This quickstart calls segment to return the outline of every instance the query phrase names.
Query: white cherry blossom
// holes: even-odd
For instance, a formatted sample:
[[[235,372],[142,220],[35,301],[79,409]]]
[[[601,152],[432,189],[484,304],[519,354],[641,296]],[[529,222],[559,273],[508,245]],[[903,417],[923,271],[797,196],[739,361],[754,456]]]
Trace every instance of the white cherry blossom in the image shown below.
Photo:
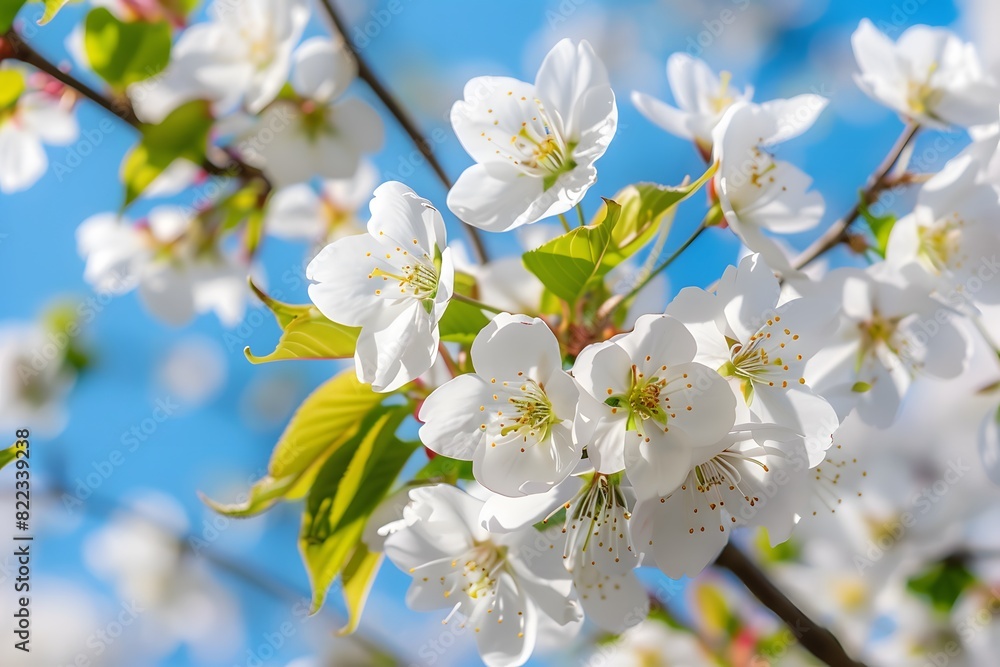
[[[895,222],[886,249],[886,260],[912,279],[936,291],[953,305],[960,305],[964,302],[995,304],[1000,300],[1000,280],[995,280],[1000,268],[1000,199],[992,186],[978,181],[980,166],[977,161],[966,155],[951,161],[921,188],[914,211]]]
[[[634,105],[647,119],[671,134],[693,141],[702,156],[707,159],[712,155],[713,131],[729,107],[737,101],[751,101],[754,89],[748,85],[742,91],[731,89],[731,75],[728,71],[716,75],[704,61],[684,53],[673,53],[667,61],[666,72],[676,107],[670,106],[644,93],[633,91],[631,98]]]
[[[79,254],[87,261],[83,277],[100,293],[123,294],[137,287],[142,302],[157,318],[174,325],[184,324],[197,314],[213,311],[226,326],[236,325],[242,318],[247,304],[246,265],[229,254],[216,248],[211,237],[207,236],[199,217],[177,207],[161,206],[153,209],[142,223],[134,224],[111,213],[95,215],[82,222],[76,233]]]
[[[0,64],[0,164],[0,193],[9,194],[24,190],[35,184],[45,173],[49,165],[44,145],[66,145],[76,140],[79,130],[73,111],[74,96],[60,83],[41,73],[28,74],[22,68],[11,66],[8,61]]]
[[[193,99],[210,99],[222,110],[228,110],[241,102],[248,112],[256,114],[276,98],[288,78],[292,53],[309,19],[310,10],[306,0],[217,0],[207,9],[210,20],[186,28],[172,50],[170,64],[163,74],[151,80],[130,85],[129,94],[138,116],[145,122],[159,123],[175,108]]]
[[[742,406],[740,421],[778,425],[804,438],[813,464],[820,462],[839,423],[837,414],[827,401],[811,389],[804,374],[805,367],[812,355],[821,349],[831,333],[838,312],[826,300],[816,297],[797,298],[779,305],[780,287],[771,270],[758,254],[743,258],[738,267],[728,267],[720,280],[715,295],[695,287],[684,288],[668,306],[666,312],[684,323],[693,334],[699,346],[695,361],[717,369],[728,379]]]
[[[888,427],[894,420],[902,399],[916,373],[941,378],[956,377],[964,370],[971,347],[966,335],[957,324],[957,315],[952,308],[928,296],[926,290],[901,280],[884,262],[868,269],[840,268],[830,273],[817,289],[817,295],[840,307],[840,321],[830,342],[814,355],[805,370],[815,391],[826,398],[843,418],[853,407],[864,422],[874,426]]]
[[[464,149],[478,162],[462,173],[448,195],[448,207],[463,221],[488,231],[501,232],[567,211],[580,202],[598,176],[594,163],[604,154],[617,128],[617,107],[605,68],[587,41],[576,43],[564,38],[547,54],[533,84],[506,77],[477,77],[466,84],[463,101],[456,102],[451,111],[451,123]]]
[[[561,626],[580,623],[581,615],[570,579],[553,544],[531,526],[511,533],[491,534],[480,527],[478,519],[483,503],[453,486],[434,485],[414,489],[409,492],[411,501],[404,509],[400,526],[385,538],[385,553],[394,564],[414,578],[407,593],[407,605],[418,610],[451,609],[444,623],[456,618],[460,629],[471,629],[483,661],[490,667],[517,666],[526,662],[539,638],[539,624],[547,620]]]
[[[364,224],[358,220],[358,212],[371,197],[378,180],[378,170],[369,162],[364,160],[351,178],[323,180],[318,189],[307,183],[300,183],[283,188],[274,193],[268,203],[264,227],[268,233],[281,239],[328,242],[350,235],[364,232]]]
[[[65,333],[50,332],[38,324],[3,321],[0,326],[0,427],[12,432],[18,429],[28,428],[40,435],[51,437],[59,433],[65,427],[68,417],[63,401],[75,382],[76,373],[66,362],[65,354],[70,343]],[[57,350],[58,354],[52,355],[50,350]]]
[[[514,496],[544,492],[565,479],[579,463],[588,428],[577,408],[579,389],[571,376],[562,369],[562,357],[556,337],[541,319],[519,315],[499,314],[477,336],[470,350],[476,372],[458,376],[435,390],[423,403],[418,417],[425,423],[420,430],[420,439],[431,450],[452,458],[473,461],[473,473],[482,485],[499,494]]]
[[[606,473],[625,471],[639,498],[668,494],[678,486],[697,458],[699,450],[712,446],[729,431],[735,420],[736,400],[726,381],[713,369],[692,361],[697,351],[696,343],[690,332],[676,319],[663,315],[646,315],[638,318],[633,331],[585,348],[576,359],[573,372],[584,392],[582,409],[595,423],[595,434],[587,447],[588,457],[598,472]]]
[[[778,428],[746,426],[739,427],[716,444],[716,452],[708,453],[690,469],[680,487],[672,493],[643,500],[636,506],[632,526],[636,541],[652,558],[658,567],[670,577],[695,576],[716,557],[729,540],[734,528],[748,525],[766,527],[772,544],[784,543],[809,501],[810,462],[802,439]]]
[[[758,105],[741,102],[732,105],[714,130],[714,158],[720,164],[712,181],[724,221],[751,251],[761,253],[773,269],[785,272],[791,268],[779,244],[767,234],[790,234],[805,231],[817,226],[825,210],[823,198],[819,193],[811,190],[812,178],[791,164],[777,159],[768,151],[776,144],[799,135],[811,126],[828,101],[818,95],[807,94],[784,100],[776,100]]]
[[[438,324],[453,293],[454,268],[446,241],[444,222],[438,210],[402,183],[391,181],[378,186],[370,205],[371,216],[367,224],[368,233],[342,238],[326,246],[307,266],[307,277],[315,283],[309,286],[309,297],[326,317],[342,324],[361,327],[355,357],[358,378],[378,391],[391,391],[414,379],[429,369],[437,356],[440,339]]]
[[[492,532],[501,533],[528,528],[539,523],[552,525],[560,512],[566,513],[562,523],[564,565],[570,573],[587,618],[609,632],[619,633],[644,619],[649,609],[649,597],[634,571],[640,562],[640,550],[633,544],[631,528],[631,509],[635,502],[634,493],[620,472],[606,476],[590,469],[575,474],[545,493],[515,498],[492,494],[486,498],[480,513],[481,526]]]
[[[376,110],[359,98],[340,98],[356,74],[356,65],[342,42],[336,42],[324,37],[315,37],[304,42],[293,54],[294,67],[291,79],[292,94],[284,94],[268,106],[238,140],[239,151],[248,162],[263,169],[273,183],[282,187],[304,182],[316,176],[328,179],[348,179],[357,171],[363,154],[378,150],[384,141],[384,128]]]
[[[895,43],[864,18],[852,36],[852,44],[860,72],[855,79],[860,88],[872,98],[913,121],[939,128],[954,125],[965,127],[996,122],[1000,91],[995,80],[981,65],[974,46],[961,40],[947,29],[916,25],[906,29]]]

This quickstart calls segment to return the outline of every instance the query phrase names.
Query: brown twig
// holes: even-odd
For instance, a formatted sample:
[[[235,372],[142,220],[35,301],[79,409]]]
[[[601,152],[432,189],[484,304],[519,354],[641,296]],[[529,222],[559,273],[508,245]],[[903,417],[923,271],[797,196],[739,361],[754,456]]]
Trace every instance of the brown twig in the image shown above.
[[[123,96],[112,98],[100,92],[56,65],[37,51],[12,29],[0,39],[9,50],[10,56],[43,72],[75,91],[83,97],[95,103],[140,131],[145,125],[136,115],[134,109],[128,99]],[[204,171],[212,175],[242,178],[246,180],[259,179],[265,183],[267,192],[272,188],[270,182],[261,170],[238,159],[230,153],[223,153],[226,157],[224,164],[219,165],[206,158],[200,166]]]
[[[716,565],[732,572],[760,602],[781,619],[793,633],[801,646],[819,659],[832,667],[864,667],[864,663],[859,662],[851,658],[837,639],[828,629],[817,624],[788,599],[752,561],[736,547],[729,543],[715,561]]]
[[[839,219],[806,249],[796,257],[792,264],[795,269],[800,269],[807,265],[824,253],[847,239],[849,228],[860,214],[862,200],[867,204],[873,202],[880,191],[886,186],[888,174],[919,130],[919,124],[909,122],[883,161],[868,179],[859,199],[844,216]]]
[[[399,102],[382,82],[348,37],[347,27],[331,0],[321,0],[321,4],[343,39],[345,46],[355,59],[358,69],[358,77],[365,82],[403,129],[419,150],[446,189],[451,189],[452,183],[435,154],[432,147],[415,123]],[[478,228],[464,224],[479,262],[488,261],[488,255]]]

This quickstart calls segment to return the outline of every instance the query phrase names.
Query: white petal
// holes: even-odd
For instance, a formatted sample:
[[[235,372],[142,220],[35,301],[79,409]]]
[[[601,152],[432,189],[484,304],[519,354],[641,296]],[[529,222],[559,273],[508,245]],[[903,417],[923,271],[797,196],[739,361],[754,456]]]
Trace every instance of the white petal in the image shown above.
[[[724,289],[725,283],[719,287],[718,297],[725,303],[724,310],[726,320],[739,341],[747,344],[752,336],[774,315],[781,288],[770,267],[759,255],[752,255],[742,259],[734,275],[731,290]]]
[[[639,112],[651,122],[666,131],[680,138],[694,140],[694,135],[690,127],[691,123],[690,114],[670,106],[659,100],[634,90],[631,97],[633,104]]]
[[[296,50],[293,56],[294,66],[291,83],[296,92],[303,97],[319,102],[327,102],[341,95],[357,74],[356,63],[340,40],[334,41],[326,37],[319,36],[305,40]]]
[[[538,318],[503,313],[495,316],[491,322],[476,336],[471,349],[472,360],[477,373],[487,379],[507,380],[516,381],[523,376],[544,383],[555,371],[561,371],[561,355],[556,337],[544,322]]]
[[[514,667],[525,663],[533,651],[537,637],[537,622],[535,608],[527,598],[518,582],[508,572],[502,571],[497,578],[496,594],[490,601],[491,614],[483,614],[482,621],[475,626],[481,631],[475,633],[476,642],[483,662],[489,667]]]
[[[587,618],[607,632],[618,634],[642,621],[648,612],[650,602],[649,595],[635,574],[631,572],[624,575],[604,575],[591,565],[576,569],[575,583]]]
[[[439,334],[436,322],[424,309],[424,304],[412,299],[409,304],[401,308],[386,308],[381,311],[378,318],[365,324],[359,336],[355,358],[358,377],[362,382],[370,383],[375,392],[390,392],[417,378],[431,367],[437,356],[439,339]]]
[[[374,266],[381,266],[381,246],[367,233],[339,239],[326,246],[307,266],[306,275],[309,280],[316,281],[308,289],[310,299],[325,316],[334,321],[351,326],[360,326],[379,317],[381,312],[383,299],[374,292],[381,287],[378,277],[369,279],[370,272]]]
[[[485,404],[489,388],[486,382],[476,374],[465,374],[454,378],[436,389],[423,403],[420,409],[419,418],[423,423],[419,432],[420,439],[429,449],[448,457],[463,460],[472,460],[476,450],[482,446],[481,425],[485,421],[479,408]]]
[[[140,280],[139,293],[144,303],[154,316],[170,325],[179,326],[186,324],[194,317],[196,311],[190,275],[187,271],[177,271],[166,265],[160,264],[147,270]]]
[[[694,338],[684,324],[670,316],[649,314],[639,317],[632,332],[616,340],[616,344],[626,352],[638,369],[648,377],[658,376],[663,377],[662,366],[670,367],[690,362],[698,349]]]
[[[486,164],[475,164],[463,172],[448,193],[447,202],[448,208],[462,221],[487,231],[503,232],[541,219],[545,211],[535,204],[543,195],[543,180],[526,175],[511,165],[493,162]],[[567,210],[572,206],[568,206],[562,210]]]
[[[537,94],[549,108],[555,111],[562,120],[561,134],[566,139],[579,139],[582,135],[611,120],[611,132],[613,136],[617,112],[606,69],[588,42],[584,40],[577,44],[568,39],[563,39],[548,53],[539,69],[535,83]]]
[[[319,197],[310,185],[302,183],[285,187],[274,193],[268,203],[265,224],[266,231],[279,238],[313,240],[322,236],[325,226]]]
[[[43,146],[37,138],[30,133],[19,130],[10,122],[0,125],[0,192],[10,194],[31,187],[45,172],[48,162]]]

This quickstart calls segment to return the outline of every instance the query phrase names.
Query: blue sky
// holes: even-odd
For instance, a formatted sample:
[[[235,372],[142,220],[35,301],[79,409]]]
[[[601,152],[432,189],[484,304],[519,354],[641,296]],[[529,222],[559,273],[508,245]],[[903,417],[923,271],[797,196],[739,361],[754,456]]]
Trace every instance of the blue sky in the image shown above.
[[[630,182],[651,181],[674,184],[704,168],[692,147],[652,126],[637,113],[628,98],[633,87],[669,100],[663,65],[672,51],[689,50],[717,68],[732,70],[735,84],[754,83],[758,101],[810,91],[834,98],[813,131],[781,148],[781,154],[810,172],[827,202],[827,223],[847,209],[870,170],[878,163],[902,127],[898,119],[859,93],[852,83],[849,35],[863,16],[893,30],[914,23],[953,25],[959,16],[951,1],[876,3],[862,1],[732,0],[699,3],[578,0],[512,3],[501,8],[492,3],[401,0],[354,9],[354,24],[368,29],[361,52],[428,130],[443,126],[446,138],[435,147],[453,178],[470,162],[443,119],[465,80],[477,74],[508,74],[531,80],[541,57],[559,36],[599,36],[598,50],[615,58],[612,74],[620,110],[620,131],[599,166],[600,180],[583,206],[591,214],[599,201]],[[252,366],[242,357],[243,344],[265,351],[276,339],[277,327],[253,314],[235,334],[209,316],[180,331],[153,321],[132,293],[103,305],[84,337],[95,353],[95,366],[80,381],[69,399],[70,422],[60,437],[34,443],[38,475],[62,472],[71,485],[102,467],[114,451],[128,447],[127,432],[153,417],[158,401],[173,400],[181,406],[132,451],[97,490],[103,496],[126,499],[143,490],[156,490],[177,500],[197,533],[211,514],[198,502],[197,491],[230,498],[261,473],[287,415],[280,402],[299,400],[337,367],[326,362]],[[105,112],[85,102],[78,107],[82,138],[73,146],[49,149],[50,164],[78,165],[58,177],[52,170],[30,190],[0,200],[0,274],[7,289],[0,302],[0,320],[32,319],[57,299],[78,301],[90,295],[73,237],[76,227],[89,215],[115,209],[122,198],[117,166],[137,135],[121,123],[105,134],[98,129]],[[244,559],[305,591],[307,584],[295,545],[298,517],[294,506],[224,531],[210,548]],[[52,505],[38,519],[48,527],[35,561],[36,575],[69,579],[114,605],[114,592],[82,563],[81,546],[99,520]],[[204,403],[188,406],[161,381],[164,359],[181,339],[216,349],[223,360],[225,383]],[[289,608],[221,573],[218,577],[239,596],[246,625],[244,649],[231,658],[200,663],[182,648],[152,665],[246,665],[246,649],[253,649],[289,615]],[[362,629],[377,636],[418,637],[440,619],[403,610],[402,594],[407,578],[386,566]],[[673,287],[713,282],[739,250],[729,231],[714,230],[670,269]],[[281,286],[285,300],[305,301],[304,287],[281,279],[302,266],[303,246],[268,240],[261,260],[273,286]],[[32,40],[44,53],[66,60],[65,37],[85,9],[72,5]],[[387,118],[387,144],[374,161],[383,172],[401,174],[414,147]],[[705,202],[698,196],[684,206],[668,246],[677,245],[702,218]],[[443,207],[445,192],[426,167],[417,165],[407,183]],[[283,665],[312,649],[298,632],[268,664]],[[494,255],[515,250],[511,238],[489,237]],[[261,401],[275,410],[272,419],[262,415]],[[453,239],[462,235],[452,218],[448,225]],[[133,212],[140,217],[150,203],[138,202]],[[322,23],[315,17],[309,32],[320,33]],[[371,98],[361,83],[354,93]],[[791,241],[804,246],[810,233]],[[270,383],[281,390],[261,394]]]

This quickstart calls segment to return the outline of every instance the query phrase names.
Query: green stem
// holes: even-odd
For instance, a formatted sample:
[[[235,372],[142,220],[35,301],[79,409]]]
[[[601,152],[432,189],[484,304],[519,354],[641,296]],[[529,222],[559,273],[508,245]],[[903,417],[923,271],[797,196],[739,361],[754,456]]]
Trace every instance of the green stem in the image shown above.
[[[571,228],[565,215],[561,213],[558,216],[561,222],[563,227],[566,232],[570,232]]]
[[[624,297],[623,301],[630,299],[649,283],[655,276],[665,270],[708,228],[703,222],[677,249],[662,262],[654,268],[631,290]]]
[[[473,306],[477,308],[498,314],[507,312],[501,309],[481,302],[456,292],[451,296],[452,300],[459,301]]]
[[[576,207],[575,207],[578,214],[579,220],[579,226],[586,226],[586,221],[582,206],[580,203],[577,203]]]

